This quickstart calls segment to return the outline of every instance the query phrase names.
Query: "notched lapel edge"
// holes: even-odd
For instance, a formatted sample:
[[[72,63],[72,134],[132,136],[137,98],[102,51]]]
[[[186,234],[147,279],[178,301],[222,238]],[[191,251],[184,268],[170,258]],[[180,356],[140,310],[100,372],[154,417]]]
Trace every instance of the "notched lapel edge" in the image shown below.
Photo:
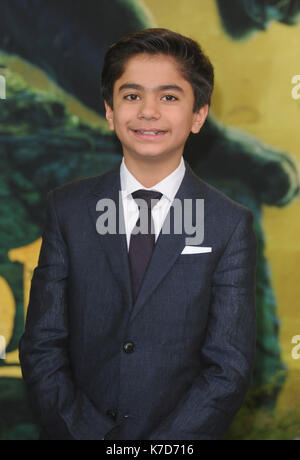
[[[126,237],[125,233],[118,233],[119,226],[119,202],[120,180],[120,167],[121,161],[116,168],[99,177],[99,181],[87,197],[87,203],[92,223],[94,230],[97,235],[97,239],[102,249],[106,255],[113,274],[118,282],[120,288],[124,295],[126,301],[131,307],[132,301],[131,283],[130,276]],[[117,233],[102,235],[97,232],[96,223],[101,213],[96,210],[97,202],[102,199],[111,199],[116,205],[116,225]],[[120,213],[121,227],[124,228],[123,206],[121,206]]]

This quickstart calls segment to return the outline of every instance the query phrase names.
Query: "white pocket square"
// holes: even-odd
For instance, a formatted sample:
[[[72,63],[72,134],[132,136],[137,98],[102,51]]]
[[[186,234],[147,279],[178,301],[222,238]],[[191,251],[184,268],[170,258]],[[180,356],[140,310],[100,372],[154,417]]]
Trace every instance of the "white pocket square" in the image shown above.
[[[207,253],[212,252],[212,247],[190,246],[185,246],[181,254],[192,254],[203,253]]]

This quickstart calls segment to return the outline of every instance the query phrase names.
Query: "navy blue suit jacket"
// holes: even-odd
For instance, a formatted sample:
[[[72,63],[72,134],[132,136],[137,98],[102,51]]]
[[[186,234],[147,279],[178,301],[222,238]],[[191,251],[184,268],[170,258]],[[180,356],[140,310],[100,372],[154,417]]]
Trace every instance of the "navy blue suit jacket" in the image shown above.
[[[120,185],[120,165],[105,174],[68,183],[49,192],[47,213],[38,265],[33,274],[25,332],[20,341],[20,358],[23,375],[38,413],[45,439],[189,440],[222,438],[242,404],[250,384],[255,352],[255,285],[256,243],[252,213],[197,177],[185,161],[186,173],[175,198],[204,199],[205,219],[205,237],[202,245],[212,247],[212,253],[182,254],[187,234],[160,234],[138,296],[133,304],[125,233],[101,235],[96,231],[96,221],[100,214],[95,207],[100,198],[110,198],[118,205]]]

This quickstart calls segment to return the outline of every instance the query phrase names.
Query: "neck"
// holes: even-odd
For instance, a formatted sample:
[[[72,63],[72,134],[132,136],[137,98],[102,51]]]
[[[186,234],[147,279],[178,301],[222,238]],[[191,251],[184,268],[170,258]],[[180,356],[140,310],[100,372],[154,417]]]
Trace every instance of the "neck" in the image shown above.
[[[169,159],[166,161],[154,161],[157,159],[153,159],[144,161],[139,160],[139,161],[127,156],[124,153],[124,161],[127,168],[134,177],[146,188],[152,187],[161,181],[175,170],[177,169],[181,161],[181,155],[179,158],[177,157],[171,160]]]

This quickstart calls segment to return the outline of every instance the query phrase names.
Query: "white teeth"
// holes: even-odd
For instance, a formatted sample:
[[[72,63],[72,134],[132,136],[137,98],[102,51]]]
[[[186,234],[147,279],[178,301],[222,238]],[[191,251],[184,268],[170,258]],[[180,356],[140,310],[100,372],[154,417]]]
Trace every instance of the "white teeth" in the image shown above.
[[[156,131],[158,132],[150,131],[143,131],[137,130],[136,132],[143,134],[150,135],[155,135],[162,134],[165,132],[163,131]]]

